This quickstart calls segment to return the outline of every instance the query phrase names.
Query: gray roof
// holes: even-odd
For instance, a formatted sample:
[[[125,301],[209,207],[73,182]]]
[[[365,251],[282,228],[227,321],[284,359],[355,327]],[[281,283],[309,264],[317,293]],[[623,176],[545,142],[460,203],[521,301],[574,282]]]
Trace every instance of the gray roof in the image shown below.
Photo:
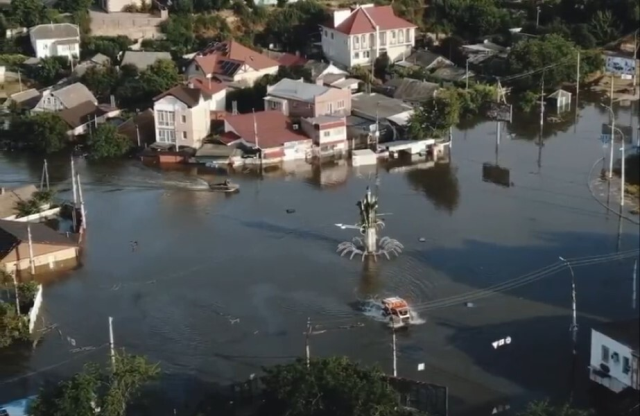
[[[324,62],[320,61],[315,61],[313,60],[308,62],[303,66],[306,68],[310,70],[312,74],[312,78],[316,78],[325,70],[329,67],[329,63]]]
[[[393,98],[414,103],[417,102],[421,102],[430,98],[433,98],[436,92],[439,88],[439,84],[408,78],[394,78],[383,85],[382,91]]]
[[[138,69],[143,70],[154,64],[157,60],[172,60],[170,52],[155,52],[133,51],[126,51],[124,54],[120,65],[135,65]]]
[[[413,111],[413,107],[399,100],[385,96],[385,95],[373,93],[372,94],[360,93],[352,96],[352,111],[355,115],[371,119],[375,119],[377,114],[379,118],[386,118],[409,111]]]
[[[98,53],[88,60],[91,62],[101,65],[106,65],[110,63],[110,58],[105,55]]]
[[[97,99],[86,86],[81,83],[76,83],[51,91],[51,95],[55,96],[61,101],[65,108],[71,108],[87,101],[97,103]]]
[[[566,91],[562,89],[560,89],[556,91],[548,96],[548,98],[558,98],[562,96],[563,97],[568,98],[570,99],[572,95],[571,93]]]
[[[444,60],[444,64],[453,65],[453,63],[442,56],[425,49],[426,50],[418,50],[411,54],[406,60],[407,62],[412,63],[419,66],[427,68],[436,62],[440,58]]]
[[[62,40],[58,40],[53,42],[53,44],[58,45],[68,45],[77,44],[79,43],[79,39],[64,39]]]
[[[32,88],[27,90],[12,94],[10,97],[11,101],[15,102],[18,106],[27,106],[28,102],[33,102],[33,105],[37,104],[40,98],[41,94],[38,90]]]
[[[22,187],[11,189],[3,189],[3,191],[0,195],[0,219],[12,216],[16,214],[15,208],[17,203],[20,201],[28,201],[38,189],[33,185],[27,185]]]
[[[444,67],[440,68],[433,72],[432,76],[439,79],[446,81],[460,81],[466,79],[466,70],[462,68],[454,67]],[[469,70],[469,79],[475,75]]]
[[[42,223],[34,223],[0,220],[0,258],[3,258],[12,251],[13,248],[22,242],[29,240],[29,230],[31,234],[31,239],[34,243],[68,247],[78,246],[75,241],[63,234],[61,234]]]
[[[209,143],[204,143],[201,148],[196,151],[195,158],[218,158],[220,157],[225,158],[242,155],[242,151],[236,148],[230,146],[213,144]]]
[[[56,24],[46,24],[40,25],[30,28],[30,37],[37,40],[52,39],[79,38],[80,34],[78,26],[68,23],[58,23]]]
[[[324,124],[328,123],[345,121],[345,118],[341,116],[330,116],[325,115],[321,116],[308,118],[306,120],[315,125],[316,124]]]
[[[313,102],[316,97],[325,94],[331,88],[319,85],[306,83],[300,80],[294,80],[285,78],[274,85],[267,87],[267,95],[273,96],[281,98],[297,100],[298,101]]]

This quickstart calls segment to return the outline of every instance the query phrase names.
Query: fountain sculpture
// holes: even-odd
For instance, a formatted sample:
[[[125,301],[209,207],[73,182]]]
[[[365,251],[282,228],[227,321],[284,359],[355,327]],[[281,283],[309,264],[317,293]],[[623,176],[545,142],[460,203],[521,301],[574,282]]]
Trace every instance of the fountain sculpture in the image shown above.
[[[404,247],[401,243],[394,239],[387,237],[383,237],[378,240],[378,230],[384,229],[385,223],[377,217],[378,201],[377,196],[372,195],[368,186],[364,199],[357,203],[360,213],[360,222],[353,226],[348,226],[337,224],[343,228],[351,228],[358,229],[363,237],[356,237],[349,241],[339,244],[337,251],[343,256],[348,253],[351,253],[350,259],[357,255],[361,255],[363,262],[366,256],[372,256],[376,260],[379,255],[384,255],[389,259],[389,254],[392,253],[398,256]]]

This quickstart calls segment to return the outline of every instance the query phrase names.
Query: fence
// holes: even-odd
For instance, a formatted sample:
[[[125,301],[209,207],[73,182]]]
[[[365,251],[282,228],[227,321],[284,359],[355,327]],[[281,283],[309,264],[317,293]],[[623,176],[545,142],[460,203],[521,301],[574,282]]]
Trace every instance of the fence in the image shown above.
[[[41,212],[27,216],[18,218],[9,218],[13,221],[20,222],[29,222],[35,220],[43,219],[47,219],[58,215],[60,211],[60,207],[54,207],[56,208],[51,208]]]
[[[36,321],[42,304],[43,298],[43,290],[42,285],[38,285],[38,290],[34,299],[34,303],[32,307],[29,312],[29,333],[33,333]]]

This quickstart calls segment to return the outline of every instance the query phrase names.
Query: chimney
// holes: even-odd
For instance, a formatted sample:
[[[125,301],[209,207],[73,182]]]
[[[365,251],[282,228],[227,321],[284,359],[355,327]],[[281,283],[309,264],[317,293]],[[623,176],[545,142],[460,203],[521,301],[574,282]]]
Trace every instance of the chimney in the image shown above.
[[[334,11],[333,18],[333,20],[334,28],[341,24],[344,20],[348,18],[352,12],[352,10],[347,9],[345,10],[338,10]]]

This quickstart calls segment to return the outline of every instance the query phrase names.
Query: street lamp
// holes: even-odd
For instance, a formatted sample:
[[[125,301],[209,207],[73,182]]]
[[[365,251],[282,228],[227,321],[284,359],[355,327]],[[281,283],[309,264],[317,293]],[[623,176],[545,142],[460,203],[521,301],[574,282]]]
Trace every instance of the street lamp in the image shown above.
[[[571,275],[572,297],[572,323],[570,327],[570,331],[572,335],[573,349],[573,354],[576,355],[577,353],[577,338],[578,326],[577,322],[576,301],[575,276],[573,270],[569,261],[560,256],[559,260],[566,264],[570,271]]]

